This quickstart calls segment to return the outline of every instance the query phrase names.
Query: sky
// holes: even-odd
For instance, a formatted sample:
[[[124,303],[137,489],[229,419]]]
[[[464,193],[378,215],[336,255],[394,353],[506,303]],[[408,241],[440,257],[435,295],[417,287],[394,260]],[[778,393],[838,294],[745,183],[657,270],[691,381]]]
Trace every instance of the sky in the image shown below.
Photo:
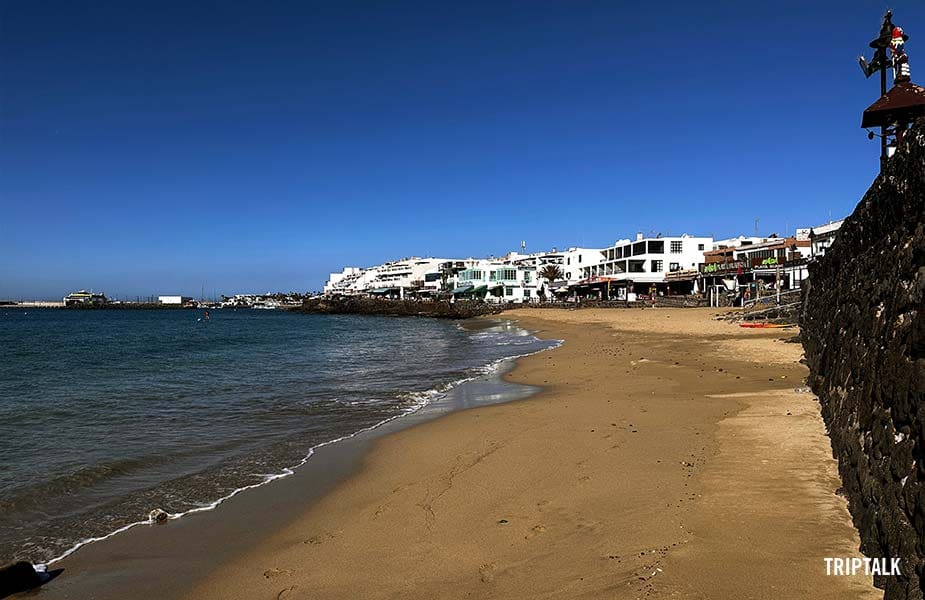
[[[879,148],[860,127],[861,112],[880,95],[876,78],[865,80],[855,61],[877,34],[885,5],[871,0],[742,2],[492,1],[442,2],[113,1],[72,2],[0,0],[0,298],[58,298],[75,289],[92,288],[117,299],[153,295],[318,290],[330,272],[410,256],[468,257],[505,254],[526,241],[528,252],[573,246],[603,247],[637,232],[737,236],[773,233],[785,234],[849,215],[877,173]],[[918,0],[895,0],[894,21],[906,29],[913,81],[925,70],[925,5]]]

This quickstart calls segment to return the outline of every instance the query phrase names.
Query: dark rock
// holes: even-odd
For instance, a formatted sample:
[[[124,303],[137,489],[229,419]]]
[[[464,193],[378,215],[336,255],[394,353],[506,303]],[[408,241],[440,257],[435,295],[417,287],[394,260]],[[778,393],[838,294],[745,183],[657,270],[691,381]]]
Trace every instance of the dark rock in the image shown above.
[[[812,265],[804,300],[801,336],[810,372],[808,383],[818,395],[854,523],[860,533],[863,553],[870,557],[901,557],[901,577],[876,577],[874,583],[885,590],[886,599],[923,598],[925,583],[921,577],[925,563],[925,490],[920,482],[925,478],[925,317],[925,124],[916,124],[839,232],[823,259]]]
[[[148,516],[151,523],[163,523],[167,521],[170,515],[165,511],[159,508],[151,511]]]
[[[5,598],[6,596],[38,587],[47,581],[50,577],[42,570],[37,570],[28,562],[22,561],[0,568],[0,598]]]
[[[417,316],[454,319],[464,319],[482,315],[498,314],[509,306],[477,301],[460,301],[451,303],[446,301],[391,300],[358,296],[346,296],[344,297],[326,297],[312,298],[303,302],[302,306],[291,310],[298,312],[313,314],[354,314],[400,316]]]

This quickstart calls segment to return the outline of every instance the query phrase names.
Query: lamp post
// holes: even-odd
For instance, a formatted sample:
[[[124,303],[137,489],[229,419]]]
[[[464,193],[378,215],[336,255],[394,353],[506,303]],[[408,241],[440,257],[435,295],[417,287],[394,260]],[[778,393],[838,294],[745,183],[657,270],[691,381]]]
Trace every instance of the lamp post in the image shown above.
[[[884,16],[879,36],[870,42],[868,46],[875,50],[872,60],[868,63],[863,56],[859,57],[859,64],[865,76],[869,78],[872,74],[879,71],[880,75],[880,83],[881,97],[887,94],[887,70],[892,65],[887,53],[891,39],[894,26],[892,22],[892,10],[887,10]],[[881,169],[887,158],[887,135],[886,126],[881,126],[880,142],[881,148]]]
[[[865,110],[862,117],[861,127],[868,130],[868,135],[871,140],[876,134],[869,129],[876,127],[880,127],[881,149],[881,172],[891,154],[902,144],[904,135],[912,123],[925,115],[925,88],[912,83],[908,56],[905,50],[905,43],[909,38],[902,28],[893,24],[892,13],[888,11],[885,15],[879,38],[869,43],[876,51],[870,64],[861,57],[859,62],[865,75],[869,76],[879,70],[881,75],[881,97]],[[893,86],[890,90],[886,91],[886,70],[891,67],[894,73]],[[892,144],[888,138],[893,138]]]

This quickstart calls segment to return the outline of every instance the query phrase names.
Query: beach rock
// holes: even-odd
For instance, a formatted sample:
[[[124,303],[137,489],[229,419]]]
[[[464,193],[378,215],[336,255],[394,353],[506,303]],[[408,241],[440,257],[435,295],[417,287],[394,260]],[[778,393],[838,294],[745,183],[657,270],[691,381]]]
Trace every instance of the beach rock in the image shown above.
[[[47,574],[42,570],[38,570],[28,562],[22,561],[0,568],[0,598],[4,598],[9,595],[35,588],[43,584],[48,578]]]
[[[151,511],[148,516],[151,523],[157,524],[166,522],[169,518],[169,514],[165,511],[158,508]]]
[[[860,534],[863,553],[870,557],[901,558],[901,576],[875,577],[874,583],[885,590],[885,599],[922,598],[925,592],[922,576],[925,558],[925,444],[925,220],[925,123],[915,125],[839,232],[825,256],[810,267],[810,277],[804,295],[801,336],[810,372],[808,383],[819,398],[854,523]]]
[[[355,314],[401,316],[418,316],[455,319],[464,319],[482,315],[498,314],[509,306],[478,301],[460,301],[451,303],[447,301],[430,301],[394,300],[356,296],[345,297],[328,297],[312,298],[304,301],[301,307],[291,310],[310,314]]]

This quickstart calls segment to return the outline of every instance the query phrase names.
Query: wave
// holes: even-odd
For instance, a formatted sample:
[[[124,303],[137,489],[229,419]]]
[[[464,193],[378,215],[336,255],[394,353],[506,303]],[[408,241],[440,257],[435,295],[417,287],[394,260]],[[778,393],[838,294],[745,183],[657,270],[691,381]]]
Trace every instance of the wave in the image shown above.
[[[318,449],[340,442],[377,429],[395,420],[415,413],[437,400],[444,397],[450,390],[468,382],[491,375],[497,372],[503,364],[561,346],[564,340],[544,340],[549,344],[537,350],[495,359],[484,365],[472,369],[470,374],[452,381],[421,392],[411,392],[406,395],[409,405],[400,412],[371,425],[345,435],[311,446],[303,458],[289,467],[285,467],[276,473],[258,475],[263,479],[256,483],[239,487],[213,501],[191,509],[175,513],[167,513],[167,520],[175,520],[194,514],[213,510],[243,492],[261,487],[277,480],[293,475],[298,468],[306,464]],[[36,568],[46,568],[65,559],[87,545],[108,539],[137,527],[154,524],[153,518],[133,522],[118,528],[104,535],[85,538],[79,541],[59,555],[43,563],[37,563]],[[516,337],[524,337],[534,343],[540,340],[524,330],[517,328],[523,332]],[[507,343],[496,341],[494,345],[525,345]],[[485,333],[499,334],[495,332],[480,332]],[[510,331],[505,337],[511,337]]]

